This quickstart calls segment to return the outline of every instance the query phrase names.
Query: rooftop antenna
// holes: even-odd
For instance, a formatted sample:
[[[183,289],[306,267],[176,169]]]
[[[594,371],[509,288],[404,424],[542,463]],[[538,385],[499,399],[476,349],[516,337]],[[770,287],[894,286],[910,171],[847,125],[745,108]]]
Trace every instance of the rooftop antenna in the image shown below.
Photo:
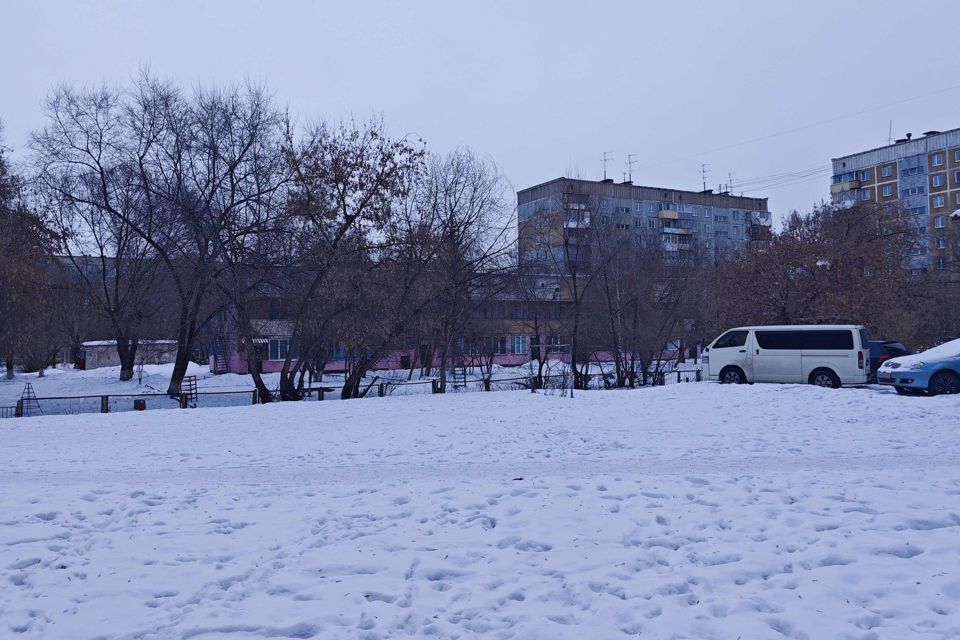
[[[707,190],[706,183],[707,174],[709,173],[709,164],[705,163],[701,163],[701,172],[703,188],[703,192]]]
[[[603,179],[607,181],[607,162],[612,159],[610,152],[604,150],[603,155]]]
[[[888,139],[888,145],[893,143],[892,132],[892,118],[889,122]]]
[[[628,176],[629,181],[632,182],[632,166],[635,162],[633,158],[635,154],[628,154],[627,156]]]
[[[733,178],[734,172],[728,172],[728,179],[727,190],[732,196],[733,186]]]

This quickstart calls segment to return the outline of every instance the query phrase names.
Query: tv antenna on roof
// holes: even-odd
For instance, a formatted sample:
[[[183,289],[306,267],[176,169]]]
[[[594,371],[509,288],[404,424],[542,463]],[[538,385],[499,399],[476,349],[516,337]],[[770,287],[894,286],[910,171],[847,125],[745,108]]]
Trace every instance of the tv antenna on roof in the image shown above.
[[[611,153],[607,151],[604,151],[602,160],[603,164],[603,179],[607,181],[607,162],[612,159]]]
[[[706,183],[706,179],[709,172],[709,164],[705,163],[701,163],[701,172],[703,188],[703,192],[707,190]]]
[[[889,122],[888,137],[888,145],[893,143],[892,132],[892,118]]]
[[[626,162],[628,169],[628,180],[632,183],[632,166],[635,162],[633,158],[635,154],[627,154],[627,162]]]

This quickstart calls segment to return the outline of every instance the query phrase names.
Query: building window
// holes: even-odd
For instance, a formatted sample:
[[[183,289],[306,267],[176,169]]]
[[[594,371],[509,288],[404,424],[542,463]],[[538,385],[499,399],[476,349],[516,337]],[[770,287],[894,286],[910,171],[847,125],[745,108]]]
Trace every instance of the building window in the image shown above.
[[[271,338],[269,341],[269,360],[274,361],[282,361],[286,359],[289,349],[289,339]]]
[[[958,149],[954,151],[954,161],[960,163],[960,149]]]
[[[569,353],[570,341],[567,336],[548,336],[547,343],[548,347],[546,352],[550,353]]]
[[[634,204],[634,211],[637,212],[642,212],[643,210],[643,205],[642,201],[635,201]]]
[[[960,206],[960,192],[957,192],[955,195],[955,204],[958,206]]]
[[[940,229],[944,228],[945,226],[945,217],[944,215],[940,215],[935,217],[935,228]]]
[[[937,153],[932,156],[932,166],[942,166],[944,161],[943,154],[941,153]]]
[[[936,260],[936,267],[938,270],[942,270],[946,269],[946,258],[942,257],[938,257]]]
[[[926,191],[924,186],[914,187],[906,189],[901,191],[901,196],[907,196],[924,195]]]
[[[701,215],[702,211],[702,207],[698,206],[694,206],[693,211],[693,215],[694,217],[698,217]]]
[[[943,174],[936,174],[931,177],[932,185],[935,189],[937,187],[941,187],[944,185],[945,177]]]
[[[881,177],[885,177],[884,178],[892,176],[893,172],[893,165],[887,165],[881,168]]]
[[[704,230],[706,233],[710,233],[711,231],[711,225],[709,224],[705,224],[704,226]]]
[[[944,207],[945,203],[945,199],[943,195],[938,195],[933,197],[933,208],[940,208]]]
[[[646,211],[649,213],[656,213],[658,210],[658,203],[652,202],[647,202],[646,205]]]
[[[712,212],[712,208],[710,207],[704,207],[703,214],[704,217],[708,219],[711,218]]]
[[[528,353],[527,346],[527,336],[512,336],[511,341],[511,350],[513,355],[525,355]]]
[[[960,171],[957,171],[955,174],[955,182],[958,184],[960,184]]]
[[[884,185],[882,188],[882,193],[883,197],[891,197],[893,194],[893,186],[891,185]]]
[[[506,353],[506,336],[487,336],[483,338],[483,355],[502,355]]]
[[[945,249],[946,247],[946,241],[944,237],[940,236],[936,238],[936,248],[939,249]]]
[[[864,201],[869,200],[870,200],[870,189],[862,189],[860,193],[860,199]]]
[[[870,169],[866,169],[866,170],[861,171],[860,178],[863,181],[868,181],[872,178],[872,173]]]
[[[925,169],[919,166],[914,166],[916,167],[911,167],[903,170],[900,174],[905,177],[922,174]]]

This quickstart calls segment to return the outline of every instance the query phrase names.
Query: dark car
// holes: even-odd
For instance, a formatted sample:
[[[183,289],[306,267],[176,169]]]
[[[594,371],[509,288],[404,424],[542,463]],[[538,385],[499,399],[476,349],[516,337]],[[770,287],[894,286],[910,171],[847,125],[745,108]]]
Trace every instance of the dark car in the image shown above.
[[[886,341],[876,340],[868,341],[870,353],[870,370],[869,383],[877,383],[877,370],[886,360],[907,355],[911,355],[911,351],[906,348],[901,342],[893,340]]]

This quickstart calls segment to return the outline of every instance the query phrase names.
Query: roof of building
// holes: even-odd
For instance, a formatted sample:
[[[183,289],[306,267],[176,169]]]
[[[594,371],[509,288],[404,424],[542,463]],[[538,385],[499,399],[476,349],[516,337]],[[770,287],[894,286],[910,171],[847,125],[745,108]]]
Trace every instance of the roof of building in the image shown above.
[[[622,189],[632,192],[631,196],[625,194],[619,197],[637,197],[636,191],[648,191],[647,198],[639,198],[654,200],[672,199],[673,194],[679,195],[678,202],[686,195],[686,202],[694,203],[710,201],[727,200],[731,206],[746,209],[767,211],[767,198],[761,197],[738,196],[724,192],[715,193],[711,190],[701,191],[694,191],[664,187],[647,186],[633,184],[632,181],[618,182],[611,180],[590,180],[579,178],[559,177],[548,181],[522,189],[517,192],[518,199],[522,204],[524,199],[521,195],[528,195],[535,191],[544,191],[557,184],[565,182],[585,184],[596,187],[609,189],[611,197],[617,197],[615,191]],[[660,193],[664,197],[654,197],[655,192]]]
[[[89,348],[90,347],[114,347],[118,344],[116,340],[101,340],[99,341],[90,341],[82,342],[81,346]],[[173,345],[177,344],[177,340],[165,339],[159,340],[138,340],[138,346],[153,345]]]
[[[915,138],[904,138],[893,143],[833,158],[832,163],[855,157],[891,149],[900,149],[904,150],[902,157],[924,152],[918,148],[929,146],[932,142],[934,146],[942,139],[944,147],[960,144],[960,128],[943,131],[926,131],[923,136]]]

